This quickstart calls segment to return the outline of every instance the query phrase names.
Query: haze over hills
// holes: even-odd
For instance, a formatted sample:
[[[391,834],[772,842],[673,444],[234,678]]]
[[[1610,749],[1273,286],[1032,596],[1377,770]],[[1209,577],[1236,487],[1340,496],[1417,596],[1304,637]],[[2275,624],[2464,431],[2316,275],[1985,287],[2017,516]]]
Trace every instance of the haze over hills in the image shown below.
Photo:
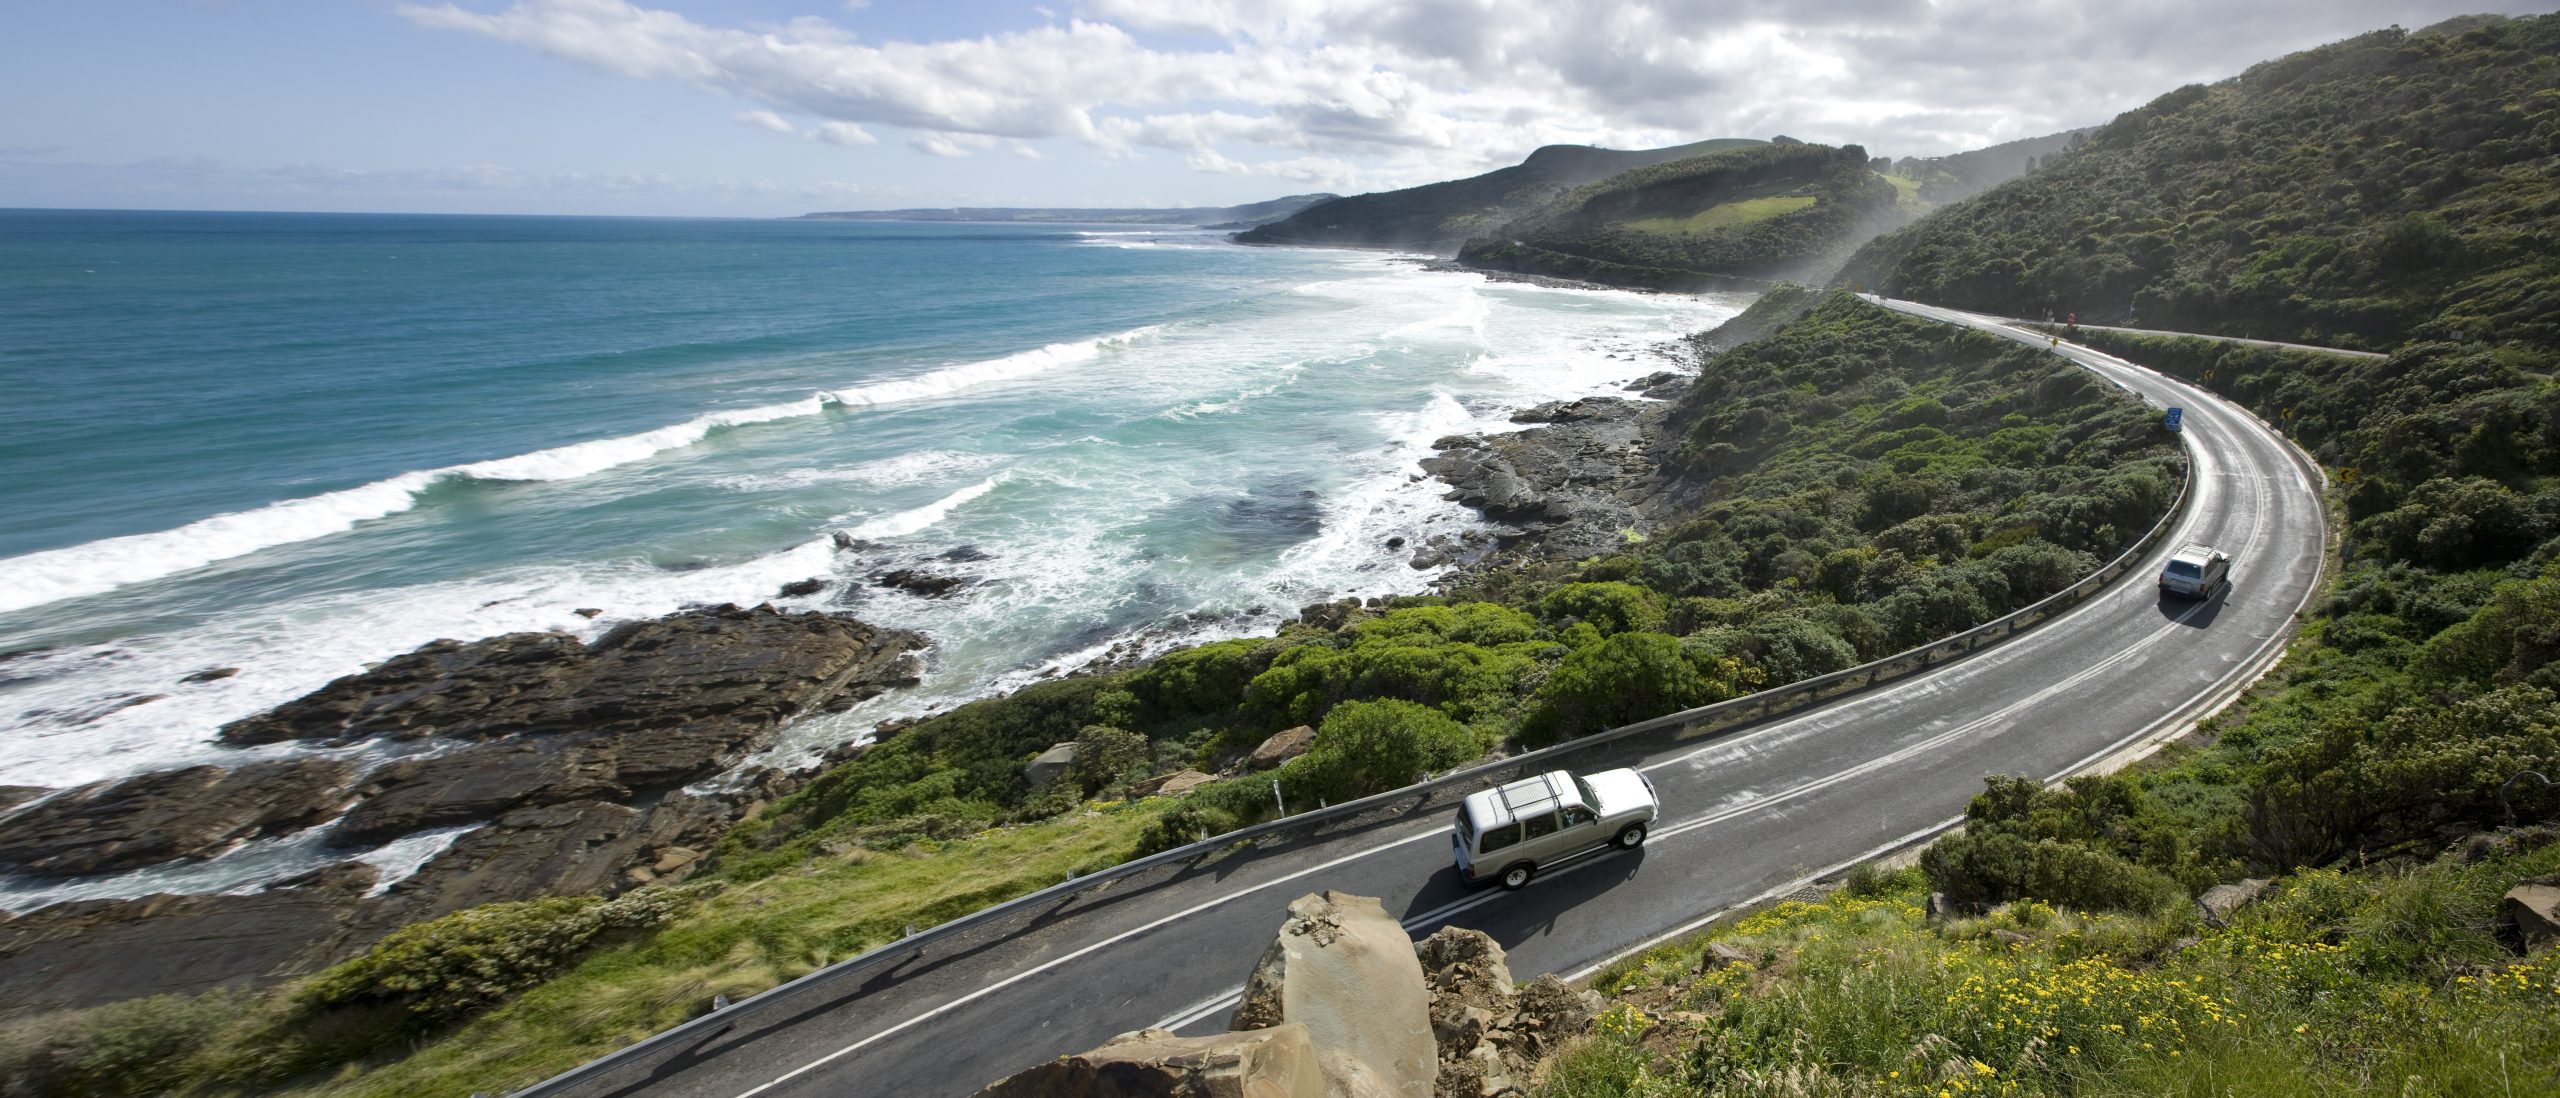
[[[1578,145],[1557,145],[1538,148],[1519,164],[1470,178],[1331,200],[1238,236],[1241,242],[1263,244],[1327,244],[1451,251],[1473,236],[1482,235],[1575,187],[1630,170],[1716,151],[1764,144],[1757,139],[1725,138],[1653,150],[1614,150]]]
[[[2083,319],[2381,348],[2419,337],[2560,338],[2560,67],[2560,20],[2463,19],[2417,32],[2387,29],[2268,62],[2224,82],[2180,88],[2120,117],[2033,172],[1868,245],[1843,274],[1898,296],[2015,314],[2075,310]]]
[[[798,220],[1057,223],[1183,225],[1223,229],[1249,228],[1286,217],[1314,205],[1338,198],[1330,193],[1312,193],[1228,207],[1143,208],[1012,208],[992,207],[920,208],[866,211],[826,211],[799,215]]]

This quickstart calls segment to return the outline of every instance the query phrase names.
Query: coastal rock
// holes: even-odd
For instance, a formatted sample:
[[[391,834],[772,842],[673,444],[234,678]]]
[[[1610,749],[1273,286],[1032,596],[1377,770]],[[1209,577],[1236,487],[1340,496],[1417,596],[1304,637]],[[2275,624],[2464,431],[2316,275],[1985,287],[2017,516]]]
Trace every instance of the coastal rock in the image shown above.
[[[1307,1026],[1284,1025],[1260,1030],[1185,1038],[1157,1028],[1124,1034],[1087,1053],[1062,1057],[1026,1070],[982,1089],[978,1098],[1321,1098],[1327,1090]]]
[[[0,786],[0,813],[4,813],[9,809],[53,792],[52,788],[32,786]]]
[[[572,731],[595,734],[687,728],[692,739],[748,737],[841,690],[875,694],[913,681],[915,670],[904,654],[924,644],[916,634],[875,628],[849,616],[721,605],[618,626],[590,645],[562,633],[517,633],[474,642],[436,641],[366,671],[338,679],[305,697],[223,727],[222,740],[237,746],[306,739],[341,745],[378,737],[492,739],[515,734]]]
[[[220,667],[200,670],[181,677],[178,681],[183,684],[197,684],[221,680],[235,677],[241,673],[241,669],[237,667]]]
[[[0,1016],[85,1007],[151,994],[191,995],[227,986],[254,986],[312,972],[351,955],[372,939],[350,925],[377,876],[373,867],[348,862],[248,895],[156,895],[133,899],[60,903],[14,917],[0,915],[0,986],[9,989]]]
[[[1257,771],[1272,770],[1303,754],[1311,747],[1315,734],[1313,727],[1301,725],[1273,734],[1256,747],[1246,760],[1248,768]]]
[[[914,569],[895,569],[871,574],[871,578],[876,586],[904,591],[925,598],[942,598],[975,581],[970,577],[940,575]]]
[[[1542,405],[1514,415],[1516,420],[1546,425],[1517,433],[1445,438],[1434,444],[1439,453],[1420,462],[1423,470],[1451,486],[1446,496],[1516,529],[1510,541],[1541,557],[1575,559],[1618,551],[1626,542],[1626,531],[1650,526],[1668,504],[1652,443],[1667,407],[1608,396]]]
[[[1301,1023],[1308,1029],[1330,1093],[1371,1094],[1401,1098],[1429,1098],[1439,1071],[1430,1017],[1430,997],[1411,940],[1376,899],[1328,891],[1293,900],[1279,935],[1254,968],[1236,1013],[1233,1028],[1243,1030]]]
[[[831,581],[821,578],[813,577],[785,584],[777,591],[777,598],[800,598],[818,594],[832,585]]]
[[[396,762],[369,776],[363,799],[329,832],[332,843],[349,847],[370,847],[418,830],[486,820],[523,805],[630,796],[630,790],[613,783],[612,739],[565,736],[522,736],[463,748],[451,753]]]
[[[662,845],[648,825],[652,813],[605,801],[584,801],[518,809],[458,838],[453,845],[387,891],[386,902],[366,912],[364,925],[377,934],[480,904],[532,899],[547,895],[610,894],[626,887],[625,870],[656,859],[649,853]]]
[[[351,762],[322,759],[290,759],[258,763],[236,769],[206,766],[156,772],[68,791],[0,820],[0,869],[37,876],[77,876],[128,870],[175,860],[208,858],[241,841],[302,829],[335,814],[347,801],[355,769]]]

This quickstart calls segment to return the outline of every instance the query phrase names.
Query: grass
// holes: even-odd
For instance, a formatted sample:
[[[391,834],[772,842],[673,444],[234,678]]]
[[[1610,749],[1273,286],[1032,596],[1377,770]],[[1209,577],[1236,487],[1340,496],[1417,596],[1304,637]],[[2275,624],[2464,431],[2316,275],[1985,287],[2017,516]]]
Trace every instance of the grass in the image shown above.
[[[1549,1061],[1540,1072],[1538,1095],[1894,1095],[1952,1098],[1999,1094],[2092,1096],[2270,1094],[2495,1096],[2560,1093],[2560,954],[2516,959],[2493,934],[2497,898],[2516,881],[2560,869],[2560,845],[2466,866],[2452,856],[2429,864],[2350,873],[2314,869],[2293,875],[2221,932],[2200,927],[2187,909],[2158,917],[2083,914],[2022,900],[1981,917],[1930,925],[1920,910],[1926,883],[1915,871],[1816,904],[1784,903],[1707,938],[1664,946],[1609,968],[1593,984],[1631,1015]],[[1753,961],[1702,972],[1699,963],[1711,940],[1740,947]]]
[[[1895,174],[1880,173],[1880,177],[1896,189],[1896,208],[1908,210],[1921,210],[1928,207],[1928,203],[1920,196],[1921,180]]]
[[[731,883],[655,929],[588,953],[565,972],[418,1046],[379,1050],[370,1061],[306,1076],[264,1094],[411,1097],[509,1092],[705,1012],[716,994],[736,1000],[901,937],[909,926],[926,927],[1127,859],[1144,831],[1175,802],[1160,798],[1131,803],[1101,803],[1048,821],[885,851],[844,844],[762,879]],[[231,1066],[266,1055],[278,1021],[289,1023],[301,982],[263,993],[219,992],[193,998],[165,997],[30,1020],[0,1031],[0,1090],[34,1068],[73,1095],[238,1093]]]
[[[1819,200],[1811,194],[1784,194],[1748,198],[1721,203],[1682,218],[1657,217],[1621,222],[1621,228],[1666,235],[1701,235],[1732,227],[1765,221],[1812,207]]]

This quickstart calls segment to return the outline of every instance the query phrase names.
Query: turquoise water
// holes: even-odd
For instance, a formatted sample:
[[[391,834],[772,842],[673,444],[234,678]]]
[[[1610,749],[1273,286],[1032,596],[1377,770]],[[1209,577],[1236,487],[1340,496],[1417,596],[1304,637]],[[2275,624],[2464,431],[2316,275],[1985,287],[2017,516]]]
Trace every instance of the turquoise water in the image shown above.
[[[1192,230],[677,220],[0,211],[0,583],[0,689],[0,783],[53,786],[237,754],[210,744],[216,727],[428,640],[551,628],[584,634],[693,603],[771,601],[783,583],[821,577],[829,589],[781,605],[840,609],[932,638],[926,684],[796,728],[775,757],[800,755],[902,716],[1073,667],[1132,636],[1152,646],[1263,631],[1315,599],[1419,590],[1434,576],[1385,543],[1481,526],[1417,472],[1437,436],[1505,427],[1509,409],[1610,388],[1666,366],[1653,347],[1736,312],[1737,300],[1579,292],[1486,282],[1384,254],[1239,248]],[[870,584],[868,575],[899,567],[970,578],[959,594],[930,600]]]

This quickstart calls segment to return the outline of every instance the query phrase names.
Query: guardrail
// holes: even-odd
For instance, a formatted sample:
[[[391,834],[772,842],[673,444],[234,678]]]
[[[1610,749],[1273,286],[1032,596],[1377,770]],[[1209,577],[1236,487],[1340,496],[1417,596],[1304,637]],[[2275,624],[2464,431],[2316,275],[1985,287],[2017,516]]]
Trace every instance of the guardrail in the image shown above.
[[[1524,776],[1571,756],[1650,735],[1685,741],[1746,726],[1919,674],[2006,640],[2089,600],[2126,574],[2179,524],[2194,496],[2194,461],[2190,452],[2178,494],[2166,512],[2144,536],[2099,569],[2052,596],[1972,629],[1858,666],[1770,688],[1733,699],[1641,721],[1536,750],[1479,763],[1391,791],[1234,830],[1066,881],[912,934],[697,1017],[514,1093],[510,1098],[545,1098],[657,1050],[694,1038],[711,1039],[752,1013],[892,960],[911,957],[926,946],[1004,920],[1063,903],[1106,884],[1181,865],[1278,833],[1316,830],[1388,809],[1395,820],[1458,799],[1440,794],[1500,782],[1505,776]]]

